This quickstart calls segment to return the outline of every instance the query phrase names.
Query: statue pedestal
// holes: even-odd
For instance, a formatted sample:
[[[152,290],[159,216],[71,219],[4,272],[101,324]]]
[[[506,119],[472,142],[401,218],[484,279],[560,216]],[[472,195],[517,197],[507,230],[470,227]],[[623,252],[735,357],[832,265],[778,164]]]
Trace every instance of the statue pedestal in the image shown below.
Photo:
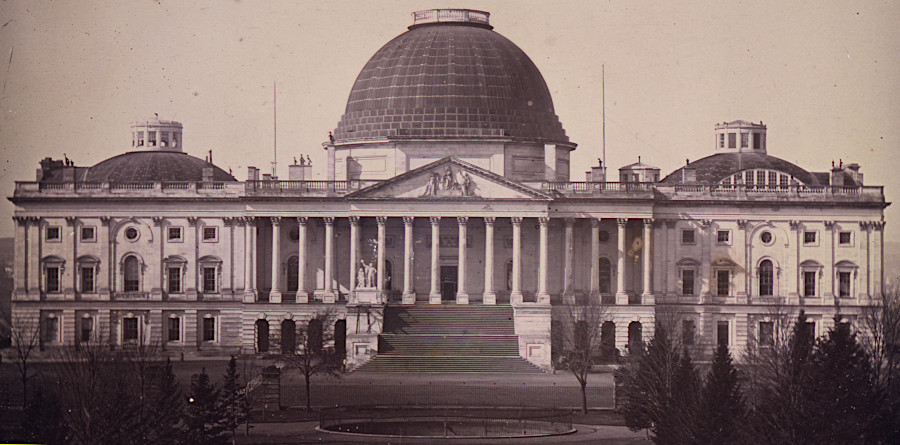
[[[355,291],[355,298],[353,301],[358,304],[383,304],[383,297],[381,292],[374,288],[357,288]]]

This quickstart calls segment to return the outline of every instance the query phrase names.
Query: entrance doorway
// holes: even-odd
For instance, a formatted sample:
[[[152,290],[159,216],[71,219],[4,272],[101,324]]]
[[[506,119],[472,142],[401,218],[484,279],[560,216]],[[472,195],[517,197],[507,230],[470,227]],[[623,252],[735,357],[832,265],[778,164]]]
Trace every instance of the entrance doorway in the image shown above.
[[[455,301],[456,298],[458,266],[441,266],[440,272],[441,284],[441,293],[443,301]]]

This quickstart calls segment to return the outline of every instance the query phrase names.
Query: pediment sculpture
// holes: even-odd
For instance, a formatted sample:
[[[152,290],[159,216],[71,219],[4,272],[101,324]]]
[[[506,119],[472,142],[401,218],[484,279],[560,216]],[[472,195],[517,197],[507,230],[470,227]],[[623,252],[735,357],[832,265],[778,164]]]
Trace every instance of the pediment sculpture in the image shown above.
[[[447,197],[474,196],[473,190],[475,185],[467,171],[459,170],[455,171],[452,167],[448,165],[442,174],[435,170],[431,171],[425,190],[421,197]]]

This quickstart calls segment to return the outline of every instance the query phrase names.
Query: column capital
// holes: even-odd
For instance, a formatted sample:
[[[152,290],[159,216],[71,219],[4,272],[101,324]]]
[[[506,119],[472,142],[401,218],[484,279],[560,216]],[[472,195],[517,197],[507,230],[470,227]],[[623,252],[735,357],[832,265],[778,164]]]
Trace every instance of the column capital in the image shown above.
[[[790,220],[789,223],[791,230],[798,230],[800,227],[800,221],[796,220]]]
[[[240,218],[234,217],[224,217],[222,218],[223,222],[223,226],[229,227],[235,225],[237,221]]]
[[[77,217],[70,216],[66,216],[65,219],[67,225],[70,226],[74,227],[77,223],[78,219]]]
[[[594,218],[592,217],[590,218],[589,218],[591,226],[597,228],[599,228],[600,224],[600,220],[598,218]]]
[[[415,218],[416,217],[410,216],[404,216],[403,219],[404,226],[409,226],[413,225]]]
[[[565,225],[570,227],[574,225],[575,219],[576,218],[571,217],[568,217],[564,218]]]
[[[30,221],[29,217],[17,216],[13,216],[13,219],[16,224],[20,226],[26,227],[29,225]]]
[[[882,231],[886,223],[885,221],[874,221],[873,224],[873,228],[877,231]]]
[[[643,219],[643,226],[646,227],[652,226],[654,222],[654,219],[652,218],[647,218]]]
[[[874,227],[874,222],[872,221],[859,221],[859,226],[861,230],[867,230],[872,227]]]
[[[703,219],[701,220],[701,224],[704,228],[708,228],[711,226],[712,222],[712,220],[708,219]]]
[[[493,225],[495,222],[496,218],[492,216],[487,216],[483,218],[484,220],[485,225]]]
[[[331,216],[327,216],[322,218],[326,226],[333,226],[335,221],[335,217]]]
[[[102,225],[107,227],[109,226],[112,219],[110,218],[112,217],[105,216],[101,216],[100,219]]]
[[[349,221],[351,226],[356,226],[357,228],[360,224],[360,216],[349,216]]]
[[[548,217],[539,217],[538,219],[539,225],[545,226],[549,224],[550,218]]]
[[[824,221],[824,224],[827,230],[833,230],[833,229],[835,222],[836,221]]]
[[[617,218],[616,221],[616,225],[619,227],[624,227],[627,223],[628,219],[626,218]]]
[[[154,226],[158,227],[163,225],[165,221],[165,218],[163,217],[155,216],[157,217],[152,217],[152,221],[154,225]]]
[[[433,216],[429,217],[431,225],[434,226],[439,226],[441,219],[441,217],[437,216]]]
[[[195,227],[197,224],[199,220],[199,218],[195,217],[188,217],[187,220],[189,225],[193,227]]]
[[[522,217],[511,217],[510,220],[512,225],[515,226],[521,226],[523,219]]]
[[[387,218],[386,216],[378,216],[377,215],[376,220],[378,226],[383,226],[386,224]]]
[[[238,226],[245,226],[246,224],[246,218],[244,217],[235,217],[234,220],[234,224]]]
[[[746,229],[749,221],[742,219],[737,221],[737,224],[740,229]]]
[[[299,226],[304,226],[308,223],[309,217],[297,217],[297,221]]]
[[[280,224],[282,220],[282,217],[269,217],[270,222],[273,226],[276,225]]]
[[[465,216],[457,216],[457,221],[459,226],[464,226],[467,224],[468,220],[469,217]]]

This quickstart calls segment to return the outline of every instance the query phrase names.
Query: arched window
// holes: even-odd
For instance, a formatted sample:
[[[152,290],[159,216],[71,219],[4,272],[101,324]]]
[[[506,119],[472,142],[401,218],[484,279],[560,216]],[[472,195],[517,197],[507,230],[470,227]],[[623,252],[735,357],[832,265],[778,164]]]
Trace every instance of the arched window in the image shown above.
[[[287,292],[296,292],[298,289],[299,262],[297,257],[291,257],[287,263]]]
[[[611,291],[611,266],[610,261],[606,258],[599,258],[599,278],[598,289],[601,294],[609,294]]]
[[[315,318],[309,321],[307,333],[307,350],[313,353],[317,353],[321,351],[323,347],[323,331],[322,320]]]
[[[629,324],[628,331],[628,344],[630,353],[634,354],[643,347],[642,334],[642,325],[639,321],[634,321]]]
[[[334,329],[334,334],[335,352],[336,356],[341,357],[346,356],[346,319],[340,319],[335,322]]]
[[[282,354],[292,354],[296,348],[296,323],[292,320],[283,320],[281,326],[281,349]]]
[[[615,323],[610,321],[602,322],[600,337],[601,353],[604,358],[611,358],[615,356]]]
[[[261,319],[256,321],[257,349],[257,353],[267,353],[269,349],[269,324],[267,320]]]
[[[124,276],[123,287],[123,292],[136,292],[140,291],[140,265],[138,259],[134,256],[128,256],[123,263],[123,272]]]
[[[759,292],[760,296],[774,296],[774,268],[771,260],[765,260],[760,263],[758,270]]]

